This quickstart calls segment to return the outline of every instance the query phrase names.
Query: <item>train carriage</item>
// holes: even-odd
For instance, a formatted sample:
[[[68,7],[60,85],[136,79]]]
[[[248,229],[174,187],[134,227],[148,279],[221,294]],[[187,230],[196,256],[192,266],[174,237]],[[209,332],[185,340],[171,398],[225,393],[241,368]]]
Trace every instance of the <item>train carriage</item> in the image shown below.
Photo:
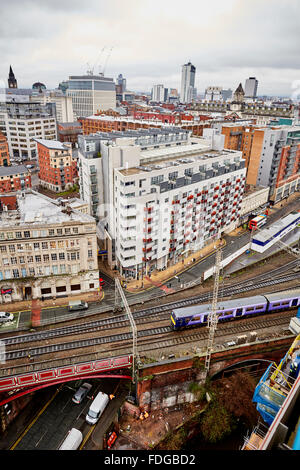
[[[300,288],[297,288],[289,290],[261,295],[236,299],[222,301],[218,303],[216,312],[218,316],[218,321],[224,322],[230,320],[243,317],[250,316],[292,308],[296,308],[300,306]],[[174,309],[171,314],[171,325],[172,329],[177,330],[188,327],[207,325],[208,315],[211,313],[212,303]]]
[[[231,320],[237,317],[240,317],[262,313],[266,311],[268,302],[264,296],[259,295],[251,297],[224,301],[218,303],[216,312],[219,318],[219,321],[226,321]],[[188,327],[206,325],[208,316],[211,312],[212,305],[210,304],[202,304],[189,307],[176,309],[172,311],[171,318],[171,325],[174,330]]]
[[[281,309],[285,309],[300,306],[300,288],[294,289],[268,294],[264,294],[268,302],[268,311],[276,311]]]

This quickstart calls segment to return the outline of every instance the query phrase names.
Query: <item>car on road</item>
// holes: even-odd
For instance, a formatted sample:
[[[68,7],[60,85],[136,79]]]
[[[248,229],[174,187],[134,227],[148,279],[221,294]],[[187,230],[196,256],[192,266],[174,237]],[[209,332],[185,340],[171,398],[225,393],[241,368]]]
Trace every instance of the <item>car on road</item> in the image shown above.
[[[89,306],[87,302],[79,300],[74,300],[76,301],[70,301],[68,305],[68,309],[69,311],[84,310],[88,309]]]
[[[12,321],[14,319],[14,315],[11,313],[3,311],[0,311],[0,321],[1,323],[9,321]]]
[[[85,398],[92,387],[92,385],[88,383],[83,383],[73,396],[72,401],[77,404],[80,404],[84,398]]]

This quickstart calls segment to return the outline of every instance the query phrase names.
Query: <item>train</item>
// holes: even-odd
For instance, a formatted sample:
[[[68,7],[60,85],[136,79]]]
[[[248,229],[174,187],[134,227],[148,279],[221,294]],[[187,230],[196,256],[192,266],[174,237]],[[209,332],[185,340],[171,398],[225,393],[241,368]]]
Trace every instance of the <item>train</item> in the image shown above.
[[[217,303],[217,312],[219,322],[224,322],[242,318],[255,316],[292,308],[297,308],[300,304],[300,288],[296,288],[279,292],[262,295],[255,295],[255,296],[222,301]],[[211,312],[212,304],[208,303],[175,309],[171,313],[171,329],[176,330],[190,327],[207,325],[208,317]]]

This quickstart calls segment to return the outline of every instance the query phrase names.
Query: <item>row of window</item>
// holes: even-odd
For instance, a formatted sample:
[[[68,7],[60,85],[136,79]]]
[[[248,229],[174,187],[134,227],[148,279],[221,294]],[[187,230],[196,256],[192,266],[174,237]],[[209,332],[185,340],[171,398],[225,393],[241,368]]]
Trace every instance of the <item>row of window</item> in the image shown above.
[[[68,234],[77,234],[79,231],[78,227],[74,227],[70,228],[67,227],[63,229],[62,228],[45,230],[35,230],[31,231],[27,230],[23,232],[19,231],[15,232],[0,232],[0,240],[8,239],[12,239],[17,238],[15,239],[28,238],[36,238],[50,236]]]
[[[41,255],[29,256],[25,257],[25,256],[7,258],[2,258],[2,265],[7,266],[11,264],[18,264],[18,262],[21,264],[25,264],[25,262],[29,263],[33,263],[34,261],[37,263],[41,263],[43,258],[43,262],[49,262],[51,258],[52,261],[63,260],[67,259],[69,261],[79,260],[80,258],[80,252],[73,252],[71,253],[67,253],[67,255],[64,254],[66,253],[52,253],[51,255],[47,254]]]
[[[16,269],[0,271],[0,281],[5,279],[22,278],[27,277],[42,276],[46,276],[64,274],[77,274],[80,270],[80,264],[78,265],[67,266],[63,264],[62,265],[42,266],[35,268],[28,268]]]

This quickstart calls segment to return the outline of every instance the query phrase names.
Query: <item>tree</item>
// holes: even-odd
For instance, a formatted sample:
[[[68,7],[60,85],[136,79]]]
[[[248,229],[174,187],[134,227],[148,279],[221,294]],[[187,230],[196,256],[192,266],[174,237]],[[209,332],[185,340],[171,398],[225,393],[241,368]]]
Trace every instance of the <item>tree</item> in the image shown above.
[[[209,406],[201,420],[200,425],[201,430],[202,434],[206,441],[211,443],[215,443],[222,439],[231,433],[232,428],[231,423],[231,417],[226,409],[218,400],[214,400]]]

